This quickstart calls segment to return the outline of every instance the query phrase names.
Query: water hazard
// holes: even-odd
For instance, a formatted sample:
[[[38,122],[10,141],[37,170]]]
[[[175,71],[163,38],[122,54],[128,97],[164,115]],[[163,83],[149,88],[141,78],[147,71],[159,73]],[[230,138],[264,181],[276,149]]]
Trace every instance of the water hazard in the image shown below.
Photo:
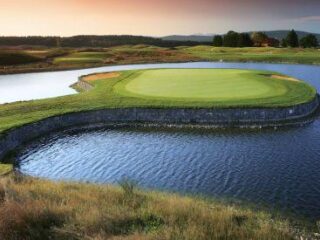
[[[263,204],[286,211],[290,211],[314,219],[320,219],[320,122],[316,121],[312,124],[299,128],[251,131],[245,130],[226,130],[222,131],[162,129],[146,128],[108,128],[77,132],[71,131],[56,133],[33,142],[24,147],[18,157],[20,171],[26,174],[57,180],[65,180],[86,181],[102,183],[115,183],[124,178],[129,178],[138,182],[140,186],[182,192],[203,194],[211,196],[228,197]],[[234,63],[187,63],[183,64],[135,65],[61,72],[41,73],[34,74],[32,79],[39,82],[47,78],[42,74],[49,74],[51,81],[59,78],[64,85],[65,89],[81,75],[90,73],[128,69],[170,67],[235,68],[244,68],[277,71],[309,82],[320,91],[320,67],[303,65]],[[19,94],[14,94],[22,99],[11,99],[0,94],[0,102],[15,100],[23,100]],[[32,78],[27,74],[20,74],[19,78],[27,80]],[[0,76],[0,85],[2,90],[3,79],[9,76]],[[56,95],[70,94],[57,91]],[[34,93],[31,98],[41,97]],[[16,80],[10,76],[13,85]]]

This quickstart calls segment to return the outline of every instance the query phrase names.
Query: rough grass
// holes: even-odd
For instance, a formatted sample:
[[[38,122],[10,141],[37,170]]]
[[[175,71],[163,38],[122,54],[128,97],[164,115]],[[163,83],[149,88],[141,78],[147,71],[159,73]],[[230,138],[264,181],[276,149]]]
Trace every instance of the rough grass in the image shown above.
[[[158,47],[140,44],[142,45],[125,45],[108,48],[93,48],[89,49],[81,48],[59,48],[47,49],[47,48],[20,50],[18,47],[16,51],[20,54],[29,55],[41,61],[35,62],[23,62],[29,64],[23,64],[13,65],[8,63],[10,56],[6,55],[7,56],[4,60],[6,63],[4,68],[0,68],[0,73],[14,73],[69,69],[95,67],[109,65],[147,63],[179,62],[198,61],[218,61],[257,62],[290,63],[315,64],[320,64],[320,49],[259,48],[220,48],[208,46],[181,47],[169,48]],[[6,52],[6,49],[1,50]]]
[[[102,79],[95,81],[89,81],[95,87],[87,92],[82,92],[78,94],[49,99],[24,102],[19,102],[8,104],[0,105],[0,133],[12,128],[43,119],[52,116],[73,112],[111,108],[150,107],[159,108],[182,107],[192,108],[217,107],[255,107],[259,106],[270,107],[291,106],[295,104],[304,102],[313,99],[316,93],[315,89],[303,82],[299,81],[291,81],[275,79],[270,79],[267,81],[274,81],[288,88],[288,93],[280,98],[272,98],[269,102],[257,99],[254,101],[225,102],[203,101],[180,101],[169,99],[154,99],[131,96],[125,96],[115,93],[114,89],[115,85],[122,81],[126,81],[140,72],[138,71],[123,71],[119,77],[113,78]],[[271,74],[268,72],[260,72],[266,74]]]
[[[267,213],[254,211],[213,201],[156,192],[148,192],[136,189],[129,184],[122,184],[122,188],[118,187],[72,183],[57,183],[18,176],[12,176],[0,180],[0,239],[12,240],[21,239],[43,240],[48,239],[146,239],[174,240],[179,239],[189,240],[232,239],[242,240],[253,239],[293,239],[292,230],[287,221],[273,218]]]
[[[11,164],[0,164],[0,176],[6,175],[7,174],[11,172],[13,168]]]
[[[40,60],[36,62],[24,62],[20,64],[12,64],[9,62],[10,58],[7,54],[4,60],[6,62],[0,70],[0,74],[17,73],[59,70],[73,69],[104,66],[109,65],[129,64],[146,63],[177,62],[199,61],[200,59],[190,54],[178,50],[144,45],[137,45],[133,46],[127,45],[108,48],[40,48],[33,49],[15,48],[14,52],[21,54],[24,56],[27,55]],[[8,51],[13,52],[13,50],[4,48],[0,52],[6,52]]]
[[[72,64],[73,65],[98,63],[103,64],[122,64],[137,63],[160,62],[178,62],[185,61],[196,60],[197,58],[188,54],[184,53],[180,51],[176,51],[165,48],[156,47],[145,45],[138,45],[134,46],[125,46],[115,47],[104,49],[99,49],[95,51],[82,51],[74,53],[61,57],[54,59],[53,63],[56,65]]]
[[[196,46],[194,47],[179,47],[180,51],[187,53],[205,60],[212,61],[217,61],[224,60],[222,61],[245,62],[261,62],[284,63],[289,63],[312,64],[320,64],[320,49],[311,49],[289,48],[230,48],[222,47],[200,46]]]
[[[56,58],[54,62],[59,64],[72,63],[76,64],[85,63],[91,63],[99,60],[101,62],[118,64],[125,63],[133,63],[148,62],[152,61],[156,62],[173,61],[199,61],[203,60],[212,61],[219,61],[256,62],[292,63],[311,64],[320,64],[320,49],[281,48],[231,48],[206,46],[182,47],[178,47],[174,50],[172,49],[143,45],[137,45],[133,46],[127,45],[100,50],[87,55],[87,52],[72,54],[62,58]]]

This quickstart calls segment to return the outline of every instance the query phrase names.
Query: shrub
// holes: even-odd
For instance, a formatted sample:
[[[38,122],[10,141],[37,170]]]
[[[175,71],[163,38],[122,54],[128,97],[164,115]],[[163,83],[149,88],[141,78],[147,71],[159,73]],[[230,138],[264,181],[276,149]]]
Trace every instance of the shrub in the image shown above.
[[[222,47],[223,45],[223,40],[222,36],[218,35],[215,35],[213,41],[213,46],[218,47]]]
[[[237,47],[238,45],[239,38],[239,34],[238,33],[233,31],[229,31],[226,35],[224,35],[223,41],[223,45],[226,47]]]
[[[252,42],[253,40],[253,45],[257,47],[261,47],[263,44],[264,43],[268,41],[268,37],[265,33],[261,32],[253,32],[251,36]]]
[[[318,40],[315,35],[311,34],[306,35],[308,36],[303,37],[300,41],[300,46],[304,48],[315,48],[319,46],[319,44]]]
[[[294,48],[299,47],[299,41],[297,33],[296,34],[295,30],[291,30],[288,34],[286,40],[287,45],[290,47]]]
[[[17,52],[3,51],[4,52],[0,52],[0,65],[14,65],[31,63],[38,62],[42,60],[41,58],[37,57],[21,52]]]

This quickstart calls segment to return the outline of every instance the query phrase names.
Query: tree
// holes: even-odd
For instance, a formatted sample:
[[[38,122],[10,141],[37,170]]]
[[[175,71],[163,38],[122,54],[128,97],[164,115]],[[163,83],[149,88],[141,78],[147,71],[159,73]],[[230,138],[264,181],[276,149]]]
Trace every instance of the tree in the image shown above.
[[[226,35],[224,35],[223,41],[223,45],[226,47],[237,47],[238,45],[239,38],[239,34],[238,33],[233,31],[229,31]]]
[[[0,36],[0,46],[14,46],[27,45],[34,46],[59,47],[109,47],[128,44],[129,45],[143,44],[164,47],[174,47],[184,45],[190,46],[194,46],[199,45],[199,42],[191,41],[184,41],[164,40],[160,38],[148,37],[141,36],[121,35],[108,35],[102,36],[96,35],[78,35],[80,36],[66,37],[58,37],[54,36],[50,37],[33,36],[27,37],[6,37]],[[206,41],[200,44],[205,44],[210,45]]]
[[[285,48],[289,46],[288,45],[286,39],[282,39],[281,44],[281,46]]]
[[[280,45],[280,41],[278,39],[274,38],[268,38],[267,43],[269,47],[279,47]]]
[[[315,48],[319,46],[319,44],[318,40],[315,35],[311,34],[306,35],[308,36],[303,37],[300,41],[300,46],[302,46],[304,48]]]
[[[296,34],[295,30],[292,29],[288,34],[286,40],[288,46],[294,48],[299,47],[299,41],[297,33]]]
[[[238,47],[252,47],[253,45],[253,43],[249,34],[247,33],[240,33],[238,37]]]
[[[213,41],[213,46],[218,47],[224,46],[223,45],[223,40],[222,36],[218,35],[215,35]]]
[[[257,47],[261,47],[263,44],[268,42],[268,37],[265,33],[261,32],[253,32],[251,36],[252,42],[253,40],[253,45]]]

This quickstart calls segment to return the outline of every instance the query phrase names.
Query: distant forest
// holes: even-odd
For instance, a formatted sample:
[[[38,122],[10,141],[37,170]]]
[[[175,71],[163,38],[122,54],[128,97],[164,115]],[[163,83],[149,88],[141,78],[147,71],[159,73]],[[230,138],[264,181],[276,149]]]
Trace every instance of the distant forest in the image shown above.
[[[200,45],[199,44],[197,41],[178,41],[164,40],[160,38],[146,37],[142,36],[120,35],[108,35],[104,36],[88,35],[78,35],[80,36],[66,37],[51,37],[53,36],[45,37],[39,36],[17,37],[10,37],[0,36],[0,46],[19,46],[23,45],[34,46],[57,47],[109,47],[121,45],[131,45],[144,44],[157,46],[162,47],[190,46]],[[207,42],[202,42],[200,44],[207,45],[212,44]]]
[[[288,34],[281,39],[271,37],[264,32],[240,33],[234,31],[230,31],[226,34],[222,35],[215,35],[211,41],[211,42],[206,41],[200,42],[192,38],[194,40],[173,40],[151,37],[127,35],[106,35],[102,36],[98,35],[82,35],[69,37],[47,36],[34,36],[20,37],[0,36],[0,47],[31,46],[54,47],[67,47],[71,48],[92,47],[110,47],[124,45],[137,45],[142,44],[163,47],[192,46],[203,45],[212,45],[218,47],[268,47],[319,47],[319,42],[316,34],[302,34],[293,30],[285,32]]]
[[[189,41],[208,42],[212,42],[213,37],[218,34],[209,34],[207,35],[171,35],[163,37],[162,38],[163,40],[178,41]],[[276,31],[261,31],[259,32],[263,32],[271,38],[274,38],[280,41],[281,40],[285,38],[288,34],[290,30],[278,30]],[[301,31],[296,31],[296,34],[297,32],[299,38],[302,38],[310,34],[314,34],[317,38],[319,42],[320,40],[320,34],[318,33],[312,33]],[[252,31],[248,32],[244,32],[250,35],[255,31]]]
[[[296,48],[300,47],[305,48],[319,48],[319,42],[316,35],[312,34],[308,34],[303,37],[299,39],[299,36],[296,31],[292,29],[292,30],[288,32],[286,36],[280,42],[278,39],[270,37],[264,32],[253,32],[252,34],[246,33],[239,33],[234,31],[230,31],[224,35],[215,35],[213,39],[213,46],[220,47],[285,47]]]

